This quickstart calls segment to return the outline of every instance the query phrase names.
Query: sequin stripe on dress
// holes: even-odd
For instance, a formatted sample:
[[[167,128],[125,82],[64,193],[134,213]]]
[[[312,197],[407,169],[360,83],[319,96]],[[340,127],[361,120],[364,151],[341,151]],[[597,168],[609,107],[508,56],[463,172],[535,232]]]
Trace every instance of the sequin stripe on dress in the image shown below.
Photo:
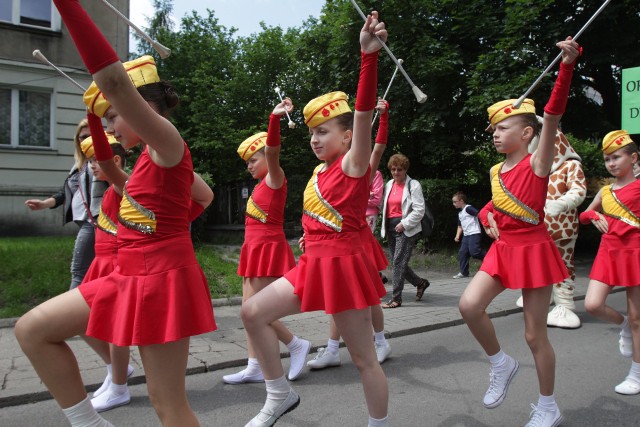
[[[96,226],[101,230],[106,233],[115,236],[117,235],[117,224],[110,218],[106,215],[101,206]]]
[[[318,176],[316,172],[308,182],[308,183],[304,193],[304,200],[303,213],[308,216],[318,221],[324,225],[338,232],[342,231],[343,218],[341,214],[334,209],[326,200],[322,195],[318,185]]]
[[[603,213],[606,215],[619,220],[633,227],[640,228],[640,218],[628,207],[621,201],[617,197],[612,188],[613,184],[602,188],[602,203]]]
[[[128,228],[147,234],[151,234],[155,233],[157,224],[156,220],[155,213],[141,205],[127,193],[126,184],[123,190],[123,194],[118,215],[119,222]]]
[[[268,214],[256,204],[253,200],[253,193],[257,187],[256,185],[252,191],[252,195],[249,198],[247,202],[246,215],[266,225],[268,218]]]
[[[539,214],[521,201],[507,189],[500,175],[504,162],[502,162],[492,168],[492,178],[491,182],[492,192],[492,200],[495,209],[500,212],[515,219],[534,225],[539,225]]]

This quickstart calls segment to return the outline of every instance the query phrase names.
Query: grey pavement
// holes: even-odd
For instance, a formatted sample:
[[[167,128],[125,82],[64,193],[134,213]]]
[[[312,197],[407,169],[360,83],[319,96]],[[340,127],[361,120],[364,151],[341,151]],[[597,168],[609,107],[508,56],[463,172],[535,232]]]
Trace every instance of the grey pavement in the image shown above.
[[[403,296],[403,305],[399,308],[385,310],[385,332],[391,339],[457,325],[464,323],[457,308],[459,298],[470,279],[451,279],[452,274],[435,273],[419,268],[413,268],[419,276],[429,278],[431,285],[420,302],[414,302],[415,289],[407,283]],[[246,363],[246,343],[243,326],[239,316],[239,297],[232,300],[214,300],[214,309],[218,330],[210,333],[192,337],[187,371],[188,375],[209,372],[231,367],[241,366]],[[50,395],[17,344],[11,321],[4,321],[0,326],[0,408],[51,399]],[[318,347],[326,345],[329,327],[329,317],[322,312],[310,312],[287,317],[283,320],[293,333],[312,342],[314,352]],[[103,361],[78,337],[68,341],[76,356],[88,391],[96,390],[102,382],[106,373]],[[491,317],[502,316],[522,311],[514,304],[520,292],[508,290],[497,297],[487,309]],[[584,299],[590,266],[589,262],[577,262],[576,299]],[[137,348],[131,347],[131,364],[136,368],[129,385],[144,383],[145,379],[140,357]],[[283,357],[287,356],[286,347],[281,344]],[[387,291],[391,290],[388,282]],[[285,368],[289,365],[286,359]]]

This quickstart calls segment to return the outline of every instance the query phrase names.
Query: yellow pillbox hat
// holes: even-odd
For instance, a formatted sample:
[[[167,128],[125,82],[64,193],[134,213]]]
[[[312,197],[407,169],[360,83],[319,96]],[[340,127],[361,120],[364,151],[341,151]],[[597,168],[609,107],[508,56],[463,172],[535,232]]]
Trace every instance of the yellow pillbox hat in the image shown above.
[[[518,101],[514,99],[503,100],[492,105],[487,109],[490,123],[490,126],[485,130],[489,131],[498,123],[509,117],[521,114],[531,113],[536,114],[535,106],[533,100],[526,98],[522,103],[519,108],[515,109],[512,105]]]
[[[628,132],[624,130],[619,130],[610,132],[603,138],[602,147],[602,151],[606,154],[610,154],[623,147],[629,144],[634,142],[631,138]]]
[[[122,63],[133,85],[137,88],[148,84],[160,82],[160,79],[158,75],[154,58],[148,55],[145,55],[134,60]],[[103,117],[110,105],[104,95],[93,81],[84,95],[83,99],[85,104],[89,110],[91,112],[99,117]]]
[[[241,158],[246,161],[250,159],[256,152],[265,147],[266,143],[267,136],[267,132],[260,132],[244,140],[240,145],[237,150],[238,153]]]
[[[91,136],[84,139],[81,143],[81,148],[84,154],[88,158],[94,157],[94,151],[92,138]],[[119,142],[111,134],[106,134],[109,144],[118,144]]]
[[[326,94],[316,98],[308,102],[303,111],[305,122],[309,128],[314,128],[331,119],[342,114],[347,113],[352,111],[347,103],[348,97],[344,92],[337,91]]]

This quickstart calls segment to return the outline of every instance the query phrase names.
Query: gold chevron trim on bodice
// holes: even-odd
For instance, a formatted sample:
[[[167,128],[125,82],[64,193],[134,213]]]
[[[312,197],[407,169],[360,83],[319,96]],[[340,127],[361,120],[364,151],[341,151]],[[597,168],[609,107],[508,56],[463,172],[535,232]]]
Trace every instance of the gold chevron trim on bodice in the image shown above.
[[[315,219],[330,228],[338,232],[342,232],[343,217],[324,199],[318,186],[318,176],[317,172],[322,166],[321,164],[314,172],[305,189],[304,196],[303,213]]]
[[[123,190],[123,196],[121,201],[118,219],[125,227],[139,231],[145,234],[153,234],[156,230],[157,225],[155,213],[141,205],[128,194],[125,183]]]
[[[247,201],[246,211],[246,215],[262,223],[266,223],[268,219],[268,214],[257,205],[253,200],[252,194]],[[255,191],[255,186],[254,189]]]
[[[97,227],[104,232],[111,235],[116,236],[117,234],[117,224],[110,219],[104,212],[101,207],[97,222]]]
[[[602,188],[602,206],[604,214],[622,221],[631,226],[640,228],[640,218],[633,213],[625,204],[620,201],[612,190],[613,184]]]
[[[492,167],[491,174],[492,200],[495,209],[515,219],[528,223],[536,225],[540,222],[538,213],[522,202],[506,188],[500,175],[504,162]]]

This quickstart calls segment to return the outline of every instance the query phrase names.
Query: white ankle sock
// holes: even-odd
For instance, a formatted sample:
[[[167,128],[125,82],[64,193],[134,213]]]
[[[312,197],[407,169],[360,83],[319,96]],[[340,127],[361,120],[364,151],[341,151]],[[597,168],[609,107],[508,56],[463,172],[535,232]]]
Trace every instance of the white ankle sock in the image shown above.
[[[256,374],[261,372],[261,369],[257,358],[248,358],[248,362],[246,370],[247,370],[247,374]]]
[[[291,341],[287,344],[286,345],[290,352],[295,349],[300,345],[300,338],[294,335]]]
[[[631,337],[632,335],[630,326],[628,320],[628,316],[624,316],[623,322],[620,324],[621,330],[621,334],[625,336],[626,337]]]
[[[640,383],[640,363],[632,361],[630,370],[628,376],[629,377]]]
[[[501,349],[499,352],[494,355],[488,356],[490,362],[492,367],[494,368],[498,368],[505,364],[506,360],[506,355]]]
[[[542,409],[548,410],[549,411],[553,411],[557,410],[557,405],[554,396],[555,395],[545,396],[541,394],[539,396],[538,404],[537,406]]]
[[[128,386],[126,383],[121,385],[117,384],[116,384],[112,382],[110,386],[109,391],[111,395],[118,396],[124,394],[128,390]]]
[[[106,367],[108,372],[108,376],[112,376],[112,364],[107,364]]]
[[[327,343],[327,350],[331,353],[333,354],[338,353],[339,349],[339,340],[337,340],[329,339]]]
[[[388,420],[388,416],[383,417],[385,418],[380,419],[376,419],[370,416],[369,415],[368,427],[388,427],[389,425]]]
[[[384,336],[384,331],[380,331],[382,332],[374,332],[374,338],[376,343],[381,344],[385,343],[386,341],[385,334]]]
[[[75,405],[62,410],[69,421],[72,427],[113,427],[113,425],[99,415],[93,407],[88,397]]]
[[[288,396],[291,388],[285,376],[283,376],[274,380],[265,380],[267,394],[267,398],[264,406],[256,418],[261,421],[264,422],[273,414],[280,405]]]

